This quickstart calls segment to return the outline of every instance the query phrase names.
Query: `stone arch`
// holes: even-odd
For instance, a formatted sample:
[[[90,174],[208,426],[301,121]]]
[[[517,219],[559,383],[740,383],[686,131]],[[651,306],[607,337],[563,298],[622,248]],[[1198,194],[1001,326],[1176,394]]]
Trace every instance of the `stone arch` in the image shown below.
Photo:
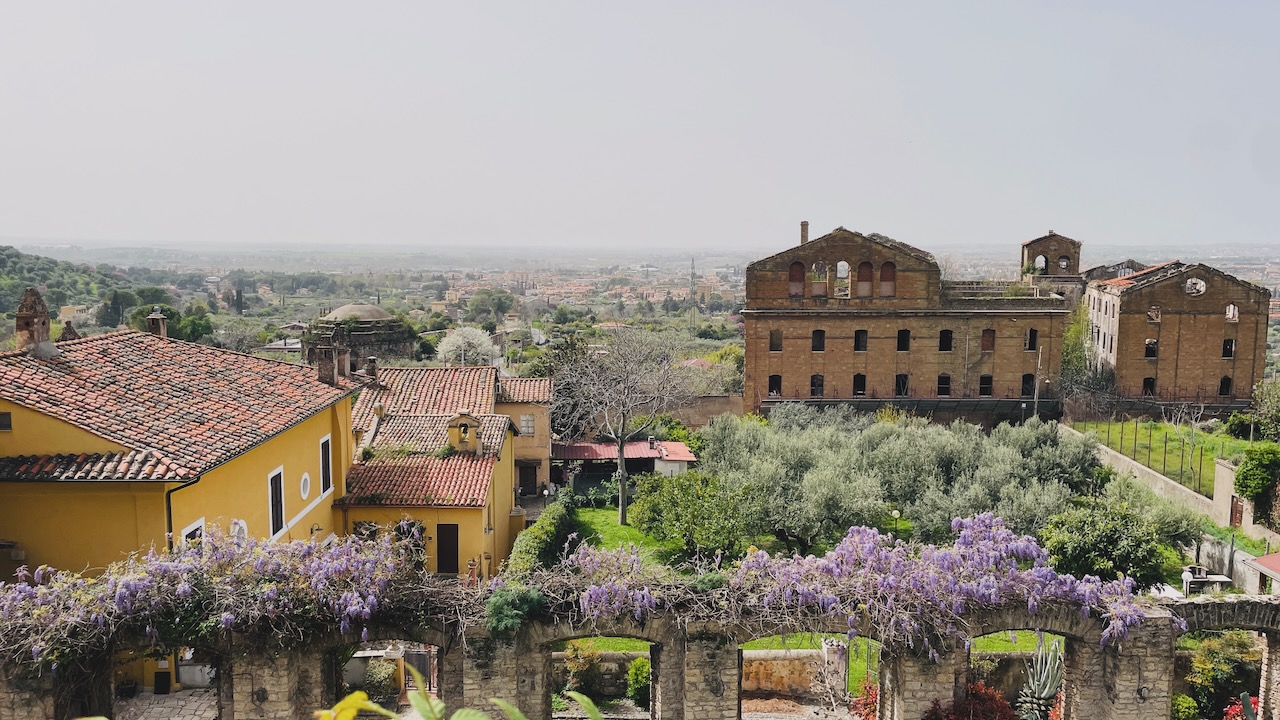
[[[845,260],[841,260],[836,263],[835,278],[835,289],[833,295],[837,298],[850,298],[850,271],[851,267],[849,262]]]
[[[872,263],[868,261],[861,262],[857,268],[856,287],[856,296],[862,298],[867,298],[872,296],[872,285],[874,278],[874,267]]]
[[[546,623],[540,622],[527,625],[517,638],[517,650],[523,670],[520,674],[518,690],[522,697],[538,698],[528,704],[535,707],[533,713],[522,707],[531,719],[551,717],[551,695],[554,687],[553,648],[558,643],[599,636],[630,638],[650,643],[651,683],[650,718],[679,717],[685,702],[685,652],[684,631],[673,617],[651,616],[642,622],[627,616],[592,623],[575,625],[567,622]]]
[[[340,649],[366,643],[399,642],[417,643],[435,648],[434,675],[435,694],[451,708],[463,706],[464,692],[462,664],[464,644],[458,628],[453,625],[429,625],[386,623],[376,623],[345,633],[334,633],[315,639],[308,647],[303,662],[319,669],[321,696],[309,701],[312,708],[329,707],[339,699],[343,669],[338,653]],[[300,681],[296,693],[304,696],[306,688]],[[299,701],[299,708],[307,709],[305,705]],[[235,685],[235,675],[228,679]],[[237,694],[242,689],[235,687]]]
[[[1262,718],[1280,717],[1280,595],[1228,595],[1220,597],[1201,595],[1171,602],[1165,606],[1174,615],[1185,623],[1184,633],[1207,631],[1244,630],[1261,633],[1265,642],[1262,663],[1261,682],[1258,695],[1259,701],[1258,716]]]
[[[880,282],[879,295],[882,297],[896,297],[896,265],[891,261],[887,261],[881,265],[880,272]]]
[[[798,297],[803,297],[806,272],[804,262],[796,261],[789,266],[788,275],[788,295],[793,298]]]

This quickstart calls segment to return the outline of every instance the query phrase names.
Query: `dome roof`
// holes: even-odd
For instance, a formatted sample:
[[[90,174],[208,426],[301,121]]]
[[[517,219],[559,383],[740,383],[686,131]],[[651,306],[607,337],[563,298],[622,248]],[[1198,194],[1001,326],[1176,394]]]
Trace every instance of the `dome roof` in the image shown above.
[[[377,320],[392,319],[392,315],[376,305],[358,303],[341,306],[321,318],[323,320],[341,321],[353,317],[362,320]]]

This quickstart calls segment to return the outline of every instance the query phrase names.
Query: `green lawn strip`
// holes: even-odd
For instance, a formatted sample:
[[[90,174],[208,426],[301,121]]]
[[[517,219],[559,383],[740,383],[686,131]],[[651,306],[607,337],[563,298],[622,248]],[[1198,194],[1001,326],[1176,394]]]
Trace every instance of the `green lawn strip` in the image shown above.
[[[1268,541],[1250,537],[1237,530],[1220,526],[1210,523],[1206,533],[1223,542],[1230,543],[1234,534],[1236,547],[1251,555],[1261,556],[1267,553],[1269,548],[1274,551],[1278,548],[1270,548]]]
[[[992,653],[1035,652],[1040,645],[1041,635],[1033,631],[1024,630],[1012,632],[1012,638],[1008,632],[994,633],[974,639],[971,648],[972,652]],[[1044,632],[1043,641],[1047,646],[1056,641],[1062,642],[1062,637]]]
[[[1136,424],[1132,422],[1079,422],[1072,427],[1081,432],[1093,432],[1101,443],[1208,497],[1212,497],[1214,461],[1218,457],[1238,459],[1250,445],[1250,441],[1219,434],[1207,433],[1155,422],[1140,422]]]
[[[673,544],[663,543],[630,525],[624,526],[618,524],[618,512],[616,508],[579,508],[575,511],[578,519],[591,535],[584,539],[603,548],[610,549],[624,546],[632,543],[661,557],[666,557],[680,549]]]

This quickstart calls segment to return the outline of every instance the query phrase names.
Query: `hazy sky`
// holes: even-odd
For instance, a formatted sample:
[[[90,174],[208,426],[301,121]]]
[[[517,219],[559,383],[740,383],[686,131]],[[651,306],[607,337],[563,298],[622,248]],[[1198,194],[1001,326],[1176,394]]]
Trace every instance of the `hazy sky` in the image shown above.
[[[1280,185],[1280,2],[1146,2],[604,2],[175,2],[0,0],[0,237],[146,245],[401,243],[605,247],[781,250],[797,241],[799,220],[810,219],[815,237],[837,226],[883,233],[937,252],[959,243],[1019,243],[1053,229],[1091,245],[1275,243]]]

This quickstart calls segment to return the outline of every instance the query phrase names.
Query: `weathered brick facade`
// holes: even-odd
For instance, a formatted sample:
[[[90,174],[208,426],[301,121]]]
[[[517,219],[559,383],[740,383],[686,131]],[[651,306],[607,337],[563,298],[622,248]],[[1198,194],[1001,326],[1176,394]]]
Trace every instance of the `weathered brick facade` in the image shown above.
[[[1269,291],[1204,265],[1173,262],[1115,278],[1092,282],[1084,295],[1092,327],[1092,341],[1098,365],[1115,370],[1116,390],[1124,397],[1148,397],[1157,401],[1224,403],[1250,399],[1254,385],[1262,379],[1265,363]]]
[[[955,400],[1033,399],[1054,397],[1061,353],[1061,340],[1070,308],[1062,297],[1008,297],[1009,282],[986,288],[980,283],[943,283],[937,263],[929,253],[879,235],[864,235],[839,228],[830,234],[751,264],[747,270],[745,325],[745,408],[754,411],[773,401],[796,399],[832,401],[940,399]],[[1023,284],[1023,293],[1034,293],[1034,287]]]

